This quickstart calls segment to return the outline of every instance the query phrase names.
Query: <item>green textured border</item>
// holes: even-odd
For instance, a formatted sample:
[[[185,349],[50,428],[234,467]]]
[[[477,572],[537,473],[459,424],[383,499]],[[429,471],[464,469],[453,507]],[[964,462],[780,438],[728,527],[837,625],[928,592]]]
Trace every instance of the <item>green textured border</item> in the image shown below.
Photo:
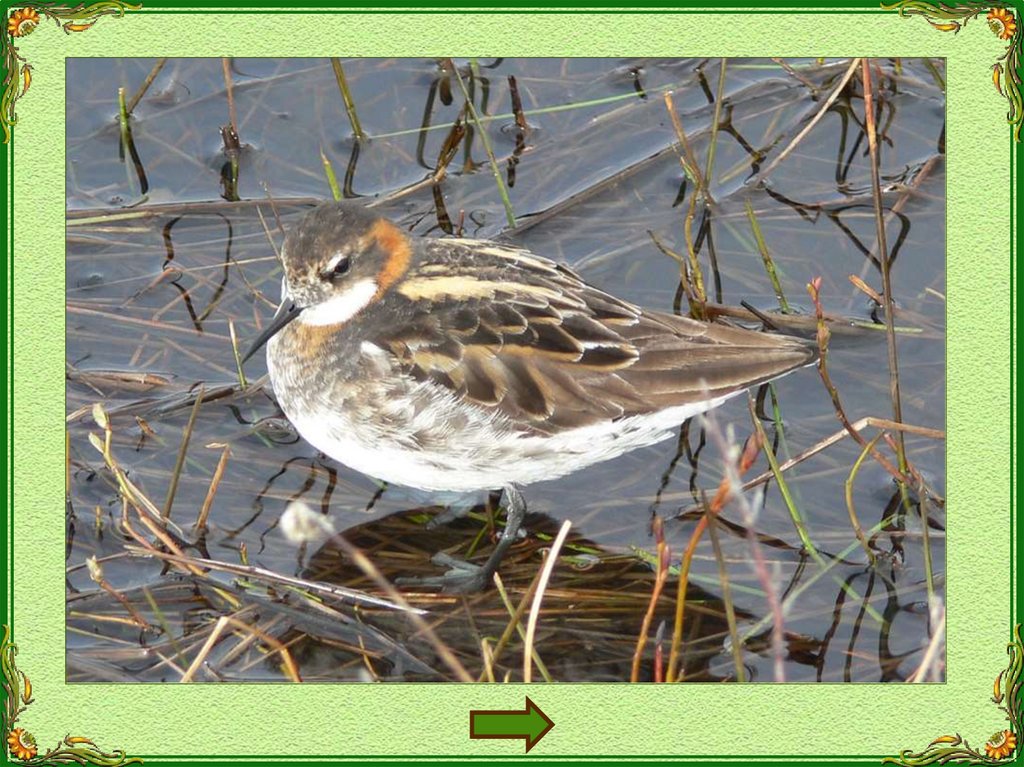
[[[954,36],[935,31],[921,18],[905,19],[862,2],[842,7],[749,11],[734,3],[697,16],[672,13],[501,13],[491,10],[457,22],[445,13],[333,13],[310,9],[195,12],[143,0],[143,10],[70,36],[45,25],[21,43],[21,52],[34,66],[32,91],[18,103],[19,121],[6,154],[8,206],[8,287],[14,286],[6,342],[13,340],[13,400],[7,403],[14,515],[8,515],[7,565],[17,569],[5,606],[20,651],[19,666],[32,678],[36,699],[20,722],[46,746],[70,732],[157,762],[197,754],[205,761],[224,761],[229,753],[267,761],[317,761],[337,755],[439,754],[477,759],[522,758],[521,742],[468,740],[469,709],[521,707],[523,686],[420,685],[312,686],[260,685],[66,685],[64,681],[63,504],[63,173],[64,58],[75,56],[163,56],[434,55],[943,56],[948,59],[948,503],[949,507],[948,680],[944,685],[560,685],[529,690],[557,726],[529,756],[546,762],[554,754],[641,759],[656,754],[703,762],[745,755],[781,761],[872,762],[956,730],[978,744],[1004,724],[989,699],[993,677],[1003,668],[1014,602],[1011,574],[1012,456],[1012,207],[1005,104],[991,85],[991,64],[1003,49],[981,22]],[[1012,162],[1021,162],[1021,149],[1010,146]]]

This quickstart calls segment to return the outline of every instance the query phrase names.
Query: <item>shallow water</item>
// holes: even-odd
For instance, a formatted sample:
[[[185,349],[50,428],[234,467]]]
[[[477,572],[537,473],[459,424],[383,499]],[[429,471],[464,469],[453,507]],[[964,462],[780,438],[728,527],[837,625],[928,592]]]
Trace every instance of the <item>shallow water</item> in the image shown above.
[[[872,320],[872,303],[848,279],[854,274],[881,292],[861,89],[855,79],[792,154],[754,184],[813,115],[846,70],[849,61],[787,60],[799,78],[770,60],[728,60],[720,108],[716,109],[720,60],[480,60],[477,75],[457,61],[486,126],[517,221],[510,230],[479,134],[472,126],[438,186],[425,183],[464,101],[457,84],[432,60],[344,60],[343,67],[367,141],[355,142],[330,63],[324,60],[233,60],[232,93],[241,144],[236,202],[225,200],[220,127],[230,122],[227,90],[220,60],[169,60],[134,111],[132,129],[138,165],[121,158],[114,83],[134,94],[157,61],[68,59],[67,344],[71,487],[68,529],[68,680],[177,680],[221,613],[237,615],[290,647],[304,680],[356,679],[367,672],[337,614],[326,620],[278,589],[257,594],[230,575],[182,576],[124,550],[139,543],[124,529],[117,482],[89,440],[94,402],[111,412],[113,454],[132,482],[163,510],[197,388],[237,387],[230,326],[243,349],[274,312],[281,278],[275,255],[286,230],[317,200],[331,198],[319,152],[328,156],[347,196],[360,197],[415,234],[503,238],[569,264],[598,287],[654,309],[686,311],[678,262],[657,246],[685,255],[687,212],[695,189],[682,170],[665,94],[670,94],[693,153],[706,173],[713,118],[719,111],[708,215],[697,214],[691,229],[712,303],[777,313],[780,307],[751,233],[745,203],[754,209],[788,301],[805,318],[814,311],[804,286],[819,277],[825,311],[848,320],[833,326],[828,368],[849,419],[892,417],[884,332],[847,327]],[[896,520],[870,536],[880,564],[871,567],[851,528],[843,487],[862,449],[846,437],[786,472],[787,487],[828,570],[806,554],[776,481],[746,495],[756,517],[749,526],[734,503],[716,526],[729,587],[725,597],[713,545],[706,535],[696,550],[688,598],[689,679],[735,678],[722,600],[735,605],[739,634],[753,633],[742,656],[745,678],[774,679],[764,580],[786,598],[784,668],[788,681],[899,681],[915,671],[930,637],[920,506],[903,513],[890,475],[868,458],[854,479],[853,503],[866,530],[895,514]],[[371,555],[388,577],[441,572],[427,560],[440,545],[462,554],[484,527],[481,515],[425,531],[420,513],[448,500],[378,483],[318,454],[281,419],[268,385],[205,401],[197,412],[170,512],[187,554],[370,589],[368,578],[342,558],[328,536],[298,547],[281,533],[278,522],[288,502],[300,498]],[[712,497],[721,479],[729,435],[741,443],[753,430],[742,396],[716,410],[714,428],[694,422],[675,439],[527,490],[530,534],[552,534],[569,519],[576,556],[556,566],[540,653],[559,680],[624,680],[654,581],[652,515],[661,517],[674,566],[696,526],[702,494]],[[904,422],[937,430],[945,427],[945,202],[943,61],[878,60],[875,83],[888,244],[891,254]],[[783,430],[763,421],[780,459],[800,453],[841,429],[829,393],[812,365],[774,385]],[[442,619],[444,637],[475,675],[480,665],[479,636],[499,636],[509,618],[493,591],[464,600],[405,591]],[[389,638],[369,665],[381,679],[451,678],[404,620],[371,610],[365,622]],[[280,664],[226,642],[200,679],[281,679]],[[944,442],[908,433],[906,453],[935,496],[944,496]],[[503,571],[515,602],[542,562],[543,540],[522,542]],[[935,605],[944,593],[944,506],[925,502]],[[85,559],[105,558],[104,577],[152,626],[127,625],[126,607],[89,579]],[[209,507],[205,536],[192,530],[226,446],[230,452]],[[531,129],[517,138],[507,76],[514,74]],[[676,582],[671,575],[650,632],[664,619],[671,635]],[[244,366],[250,383],[266,373],[262,354]],[[653,643],[647,643],[640,679],[654,678]],[[766,566],[755,570],[748,527],[755,533]],[[745,478],[768,468],[763,455]],[[157,662],[161,647],[175,662]]]

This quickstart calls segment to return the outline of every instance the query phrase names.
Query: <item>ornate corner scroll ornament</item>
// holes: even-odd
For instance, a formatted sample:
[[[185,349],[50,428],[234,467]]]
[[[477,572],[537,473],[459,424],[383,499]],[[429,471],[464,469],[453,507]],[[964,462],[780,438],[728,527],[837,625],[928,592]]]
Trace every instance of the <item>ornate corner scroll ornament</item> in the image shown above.
[[[4,76],[0,96],[0,121],[4,136],[3,143],[9,143],[12,127],[17,123],[16,102],[27,92],[32,80],[32,67],[19,53],[14,41],[32,33],[39,26],[42,17],[50,18],[67,34],[84,31],[91,28],[100,17],[106,15],[123,16],[126,10],[138,10],[141,6],[118,0],[100,0],[73,5],[41,2],[27,3],[20,7],[10,9],[6,19],[6,29],[1,32]]]
[[[1021,82],[1022,36],[1023,31],[1019,14],[1009,2],[968,0],[949,4],[924,0],[899,0],[890,4],[882,3],[882,8],[889,10],[897,9],[901,16],[921,15],[934,27],[940,31],[957,33],[971,20],[984,14],[988,27],[1000,40],[1009,41],[1005,51],[992,67],[992,78],[995,88],[1009,103],[1007,122],[1013,126],[1013,137],[1019,143],[1024,125],[1024,99]]]
[[[922,752],[914,752],[908,749],[900,752],[899,756],[884,758],[882,762],[915,767],[932,764],[960,763],[992,765],[1012,763],[1016,755],[1021,732],[1021,713],[1024,696],[1022,689],[1022,677],[1024,673],[1024,647],[1021,640],[1021,624],[1017,624],[1013,632],[1013,640],[1006,646],[1010,658],[1008,666],[995,678],[992,701],[1004,712],[1010,727],[999,731],[992,735],[980,751],[972,747],[958,734],[941,736],[935,739]]]
[[[10,640],[10,628],[4,624],[2,642],[0,642],[0,661],[4,698],[2,712],[2,728],[8,756],[11,762],[34,765],[97,765],[101,767],[115,767],[135,763],[142,763],[143,759],[136,757],[127,757],[123,751],[104,752],[97,747],[91,739],[67,735],[52,749],[40,754],[35,738],[25,728],[13,726],[27,706],[33,702],[31,682],[25,674],[17,669],[15,662],[17,648]]]

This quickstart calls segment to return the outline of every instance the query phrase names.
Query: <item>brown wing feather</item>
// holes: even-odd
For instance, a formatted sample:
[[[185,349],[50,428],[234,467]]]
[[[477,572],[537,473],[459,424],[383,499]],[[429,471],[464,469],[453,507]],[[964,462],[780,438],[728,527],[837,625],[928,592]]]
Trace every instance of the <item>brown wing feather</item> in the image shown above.
[[[524,251],[490,244],[483,255],[451,240],[444,249],[425,247],[426,262],[410,270],[407,309],[410,315],[400,328],[375,341],[394,353],[404,370],[417,380],[430,380],[485,408],[494,408],[526,431],[552,433],[601,421],[650,412],[732,392],[766,381],[813,360],[811,348],[801,341],[644,310],[587,285],[573,271]],[[446,267],[443,274],[429,256],[437,254]]]

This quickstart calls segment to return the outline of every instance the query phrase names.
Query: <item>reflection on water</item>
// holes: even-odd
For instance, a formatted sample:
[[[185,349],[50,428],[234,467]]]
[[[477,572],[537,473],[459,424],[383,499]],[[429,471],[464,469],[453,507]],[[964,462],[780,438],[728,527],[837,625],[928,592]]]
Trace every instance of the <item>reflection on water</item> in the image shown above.
[[[833,326],[828,369],[849,420],[892,417],[884,332],[849,326],[884,323],[884,313],[852,280],[883,290],[860,86],[856,76],[787,157],[777,160],[841,81],[850,62],[739,60],[720,60],[624,61],[571,59],[448,61],[358,59],[341,62],[366,140],[355,140],[330,62],[319,60],[233,60],[232,89],[240,146],[225,150],[220,129],[231,122],[220,60],[169,60],[133,112],[131,152],[123,152],[113,103],[97,73],[138,89],[155,60],[72,60],[68,67],[67,337],[70,486],[68,522],[68,679],[146,681],[180,679],[225,613],[249,628],[219,642],[197,679],[286,679],[285,654],[303,680],[453,678],[407,618],[385,608],[354,609],[234,572],[181,571],[156,556],[196,557],[374,591],[365,573],[340,554],[330,535],[296,546],[281,533],[279,520],[289,501],[302,500],[365,552],[388,579],[442,572],[429,558],[439,550],[482,562],[502,521],[484,495],[454,499],[383,486],[315,452],[281,416],[265,381],[262,354],[247,362],[242,388],[232,348],[245,347],[274,312],[279,295],[281,233],[330,190],[321,154],[329,160],[343,195],[363,199],[415,234],[503,238],[569,264],[596,286],[655,309],[687,311],[691,247],[699,262],[710,311],[732,315],[744,305],[777,318],[781,302],[764,266],[747,208],[753,212],[794,317],[783,328],[814,336],[813,308],[804,285],[819,276],[824,310],[846,321]],[[837,439],[785,471],[786,494],[772,477],[749,487],[745,507],[730,503],[693,553],[680,667],[685,679],[775,679],[778,654],[788,681],[900,681],[915,673],[930,636],[929,583],[937,606],[944,592],[944,442],[922,431],[905,434],[907,456],[922,482],[904,506],[890,475],[849,438]],[[655,582],[654,516],[659,516],[674,569],[723,477],[729,437],[740,444],[754,430],[743,398],[722,406],[713,427],[691,421],[674,439],[529,490],[528,538],[518,543],[501,570],[513,610],[525,594],[562,519],[574,526],[545,598],[536,647],[552,678],[562,680],[627,680]],[[904,422],[926,429],[944,429],[944,95],[932,74],[942,61],[879,61],[875,91],[887,240],[891,256]],[[496,590],[463,599],[402,586],[412,604],[430,610],[438,633],[473,676],[521,679],[522,644],[515,632],[490,668],[483,662],[482,638],[492,650],[509,625],[509,613]],[[841,430],[829,392],[813,366],[779,380],[758,407],[780,463],[814,449]],[[678,571],[673,569],[651,613],[639,679],[656,679],[670,652]],[[486,131],[516,222],[510,229],[481,136],[456,77],[461,75]],[[89,441],[97,401],[107,410],[119,477]],[[160,538],[125,500],[124,480],[171,518]],[[781,634],[775,633],[765,579],[786,608]],[[429,527],[426,521],[452,503],[470,514]],[[110,591],[91,581],[85,563],[95,556]],[[851,506],[876,561],[872,565],[850,523]],[[754,480],[769,469],[763,455],[743,478]],[[508,76],[513,76],[523,111],[517,122]],[[813,551],[802,540],[789,505],[798,511]],[[148,558],[136,557],[143,540],[155,549]],[[731,633],[744,641],[742,654],[733,654]]]

